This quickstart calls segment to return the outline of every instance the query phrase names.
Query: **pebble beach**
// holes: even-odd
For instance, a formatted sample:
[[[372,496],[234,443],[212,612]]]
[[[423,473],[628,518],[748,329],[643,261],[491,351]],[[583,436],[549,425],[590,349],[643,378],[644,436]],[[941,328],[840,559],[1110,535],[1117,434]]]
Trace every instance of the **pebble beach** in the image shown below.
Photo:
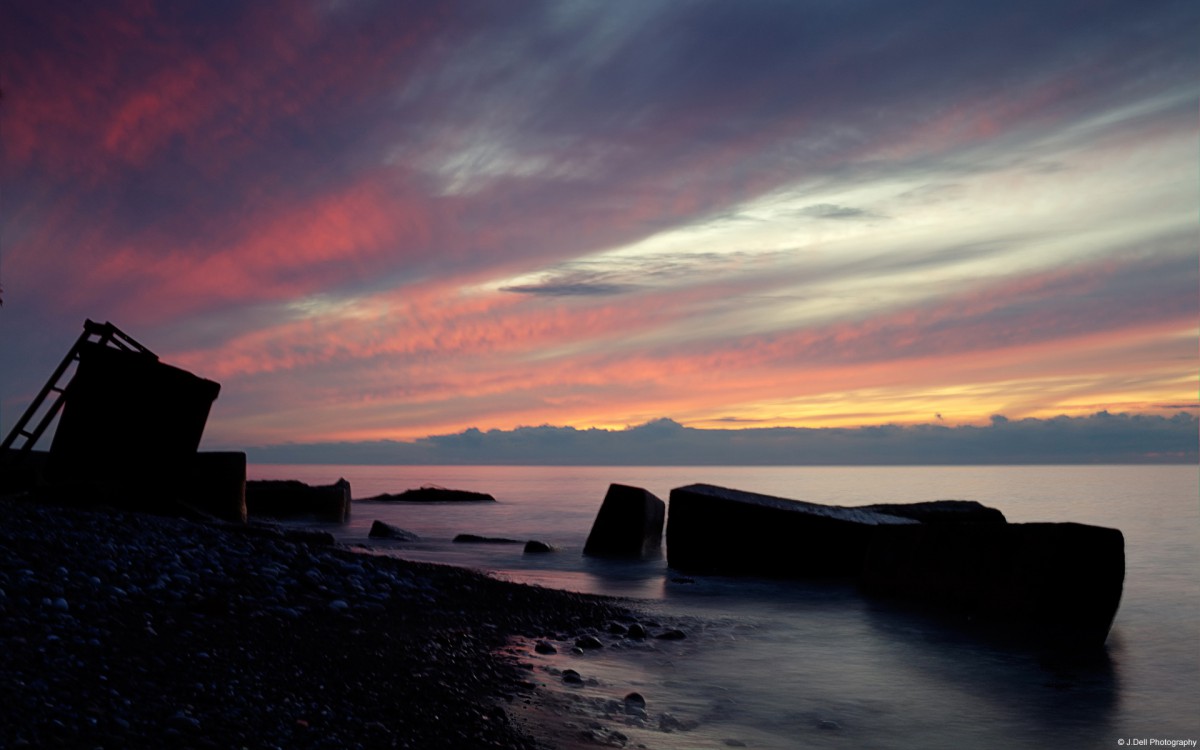
[[[0,748],[522,748],[548,748],[513,718],[515,705],[528,704],[536,690],[529,671],[510,652],[513,639],[574,638],[630,616],[617,601],[503,582],[468,570],[359,554],[333,545],[326,535],[250,525],[245,527],[100,509],[51,506],[20,496],[0,501]]]

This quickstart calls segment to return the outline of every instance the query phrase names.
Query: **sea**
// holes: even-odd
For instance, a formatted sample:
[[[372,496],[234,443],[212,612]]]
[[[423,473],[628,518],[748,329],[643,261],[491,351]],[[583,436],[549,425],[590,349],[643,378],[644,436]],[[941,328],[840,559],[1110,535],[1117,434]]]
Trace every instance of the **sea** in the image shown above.
[[[429,485],[491,493],[498,502],[459,504],[356,503],[349,523],[325,526],[339,541],[363,552],[478,569],[501,579],[552,588],[627,598],[643,617],[682,628],[688,638],[570,654],[529,657],[540,680],[562,694],[562,705],[574,706],[576,724],[598,741],[652,748],[1049,748],[1184,747],[1200,738],[1200,478],[1197,466],[765,467],[644,467],[252,465],[251,479],[296,479],[317,485],[347,478],[357,499]],[[1120,529],[1125,537],[1126,575],[1122,600],[1102,656],[1086,663],[1059,662],[1010,644],[996,643],[934,615],[867,598],[841,584],[682,575],[668,568],[665,559],[648,562],[596,560],[580,553],[610,483],[641,486],[667,501],[672,488],[700,482],[836,506],[965,498],[1000,509],[1011,522],[1072,521]],[[461,533],[546,542],[557,549],[552,554],[525,554],[521,545],[464,544],[451,541]],[[419,542],[381,542],[367,538],[375,519],[415,532]],[[646,719],[621,722],[611,709],[632,691],[646,698]],[[580,673],[584,683],[567,687],[557,676],[568,667]]]

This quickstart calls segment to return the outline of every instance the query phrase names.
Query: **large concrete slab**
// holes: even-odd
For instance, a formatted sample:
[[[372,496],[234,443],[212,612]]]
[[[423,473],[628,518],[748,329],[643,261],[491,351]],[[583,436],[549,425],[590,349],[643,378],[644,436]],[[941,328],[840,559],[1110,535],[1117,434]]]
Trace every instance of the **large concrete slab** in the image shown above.
[[[660,557],[666,505],[662,500],[645,489],[614,483],[609,487],[585,544],[583,553],[590,556],[609,557],[648,560]]]
[[[856,577],[860,573],[873,528],[884,526],[919,525],[915,520],[860,509],[823,505],[704,484],[695,484],[671,490],[666,536],[669,567],[689,572],[780,577]]]
[[[1088,649],[1104,644],[1122,596],[1125,568],[1123,535],[1119,530],[1076,523],[1023,523],[1019,524],[930,524],[890,529],[875,536],[864,563],[861,584],[866,592],[925,604],[950,612],[972,624],[1001,626],[1006,632],[1052,646]]]

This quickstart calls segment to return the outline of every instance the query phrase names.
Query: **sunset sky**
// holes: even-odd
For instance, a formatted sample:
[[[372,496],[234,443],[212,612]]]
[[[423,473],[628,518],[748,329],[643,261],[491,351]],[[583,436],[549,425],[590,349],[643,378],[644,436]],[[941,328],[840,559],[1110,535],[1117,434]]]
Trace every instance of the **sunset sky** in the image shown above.
[[[55,2],[11,0],[0,9],[0,287],[0,430],[7,432],[89,319],[114,322],[169,362],[222,383],[205,438],[209,447],[394,439],[533,425],[615,429],[667,417],[687,427],[986,425],[991,418],[1196,413],[1200,308],[1200,2],[885,2],[644,0],[403,3],[365,0]]]

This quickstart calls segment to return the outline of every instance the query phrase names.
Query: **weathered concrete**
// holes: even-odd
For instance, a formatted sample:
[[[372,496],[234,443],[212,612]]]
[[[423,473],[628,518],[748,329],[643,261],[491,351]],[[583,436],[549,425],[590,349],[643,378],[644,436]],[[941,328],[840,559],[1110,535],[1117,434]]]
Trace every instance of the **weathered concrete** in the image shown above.
[[[159,487],[165,481],[185,475],[198,447],[211,406],[220,390],[219,384],[160,362],[152,356],[88,342],[81,346],[77,371],[67,387],[63,408],[51,446],[48,476],[54,481],[104,480],[112,476],[145,478],[147,488]]]
[[[246,454],[241,452],[199,452],[193,455],[188,472],[175,484],[183,489],[181,499],[199,510],[226,521],[244,523],[247,519],[246,492]]]
[[[672,489],[666,535],[669,567],[685,571],[724,574],[747,574],[777,577],[857,577],[860,572],[874,527],[916,525],[917,521],[860,509],[821,505],[702,484]]]
[[[345,522],[349,520],[351,508],[351,488],[348,480],[340,479],[333,484],[313,486],[294,480],[254,480],[246,482],[246,501],[248,513],[252,517],[262,516],[278,518],[303,517],[312,517],[335,522]]]
[[[935,501],[901,504],[876,504],[856,507],[860,509],[916,520],[926,524],[940,524],[977,523],[1000,524],[1006,523],[1006,518],[1000,510],[986,506],[974,501],[962,500],[939,500]]]
[[[666,505],[661,499],[644,489],[620,484],[611,484],[591,529],[583,550],[584,555],[647,560],[660,557]]]
[[[45,451],[22,451],[7,449],[0,452],[0,495],[29,491],[34,489],[45,481],[45,474],[50,455]]]
[[[928,604],[984,626],[993,624],[1014,635],[1058,648],[1094,648],[1104,644],[1122,595],[1125,568],[1123,536],[1119,530],[1075,523],[1029,523],[1021,524],[927,524],[877,530],[864,563],[861,583],[865,592]]]

